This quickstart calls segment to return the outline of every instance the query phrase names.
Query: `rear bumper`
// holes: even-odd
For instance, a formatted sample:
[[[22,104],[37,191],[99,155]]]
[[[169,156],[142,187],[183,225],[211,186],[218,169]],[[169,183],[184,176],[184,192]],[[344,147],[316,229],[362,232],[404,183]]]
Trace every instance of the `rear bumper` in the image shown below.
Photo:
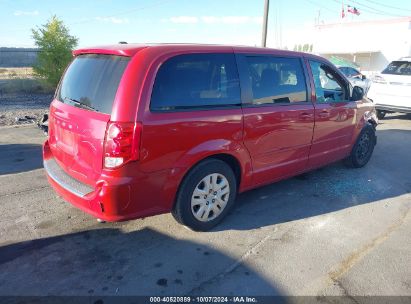
[[[130,216],[115,214],[109,214],[104,212],[104,207],[98,200],[93,198],[94,194],[91,194],[91,197],[87,197],[81,198],[76,195],[63,187],[57,182],[47,174],[48,180],[50,184],[59,195],[66,201],[85,212],[97,218],[107,221],[111,222],[127,220],[131,218]],[[134,217],[138,219],[138,216]]]
[[[69,175],[58,165],[51,152],[47,140],[43,146],[43,158],[44,166],[47,176],[49,182],[56,192],[66,201],[85,212],[97,218],[110,222],[121,221],[145,217],[152,215],[168,212],[170,203],[165,201],[162,195],[162,188],[163,184],[150,182],[161,178],[158,173],[148,176],[146,174],[136,177],[119,177],[103,175],[95,182],[95,185],[87,185],[75,179]]]
[[[96,190],[92,187],[77,180],[66,173],[57,163],[53,157],[43,161],[43,165],[48,175],[56,184],[77,196],[83,198]]]
[[[374,85],[374,89],[372,85],[368,94],[368,98],[372,100],[377,110],[395,112],[407,113],[411,113],[411,90],[408,94],[400,93],[391,93],[383,91],[380,87]]]

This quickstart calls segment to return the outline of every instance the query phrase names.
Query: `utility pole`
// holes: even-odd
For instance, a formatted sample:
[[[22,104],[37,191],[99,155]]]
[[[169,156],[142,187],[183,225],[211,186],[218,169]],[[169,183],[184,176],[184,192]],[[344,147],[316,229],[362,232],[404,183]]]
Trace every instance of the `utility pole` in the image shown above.
[[[262,47],[266,47],[267,30],[268,22],[269,3],[269,0],[265,0],[264,9],[263,23],[262,34],[262,41],[261,43]]]

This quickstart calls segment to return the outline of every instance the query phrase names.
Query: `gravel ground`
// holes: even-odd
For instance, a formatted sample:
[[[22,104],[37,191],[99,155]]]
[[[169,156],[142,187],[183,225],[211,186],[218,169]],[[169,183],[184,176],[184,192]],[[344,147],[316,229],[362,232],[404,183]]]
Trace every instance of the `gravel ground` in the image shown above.
[[[0,96],[0,126],[5,126],[27,124],[35,123],[39,119],[45,114],[49,111],[50,102],[52,101],[53,95],[51,94],[4,94]],[[25,116],[29,116],[28,120]]]
[[[193,232],[176,223],[170,213],[127,222],[98,224],[95,219],[61,199],[49,186],[42,165],[42,144],[46,138],[35,126],[20,126],[0,129],[0,303],[26,303],[31,299],[16,297],[9,301],[4,296],[88,296],[88,298],[33,298],[29,303],[84,302],[89,303],[140,302],[139,299],[107,298],[108,296],[167,295],[204,296],[224,295],[233,296],[279,295],[284,296],[312,296],[289,298],[270,298],[263,303],[351,303],[355,304],[388,303],[410,303],[411,284],[411,120],[407,115],[389,114],[377,128],[378,143],[368,165],[360,169],[348,169],[340,162],[295,178],[291,178],[239,195],[234,210],[217,228],[205,233]]]

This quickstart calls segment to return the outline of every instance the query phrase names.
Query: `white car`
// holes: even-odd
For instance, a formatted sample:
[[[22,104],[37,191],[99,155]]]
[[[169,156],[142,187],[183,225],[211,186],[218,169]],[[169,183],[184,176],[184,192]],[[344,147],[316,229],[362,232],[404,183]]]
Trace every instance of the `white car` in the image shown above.
[[[411,57],[405,57],[395,61],[391,62],[382,72],[374,76],[371,86],[368,92],[368,98],[374,102],[377,110],[377,117],[382,120],[387,113],[397,112],[404,113],[411,113]]]

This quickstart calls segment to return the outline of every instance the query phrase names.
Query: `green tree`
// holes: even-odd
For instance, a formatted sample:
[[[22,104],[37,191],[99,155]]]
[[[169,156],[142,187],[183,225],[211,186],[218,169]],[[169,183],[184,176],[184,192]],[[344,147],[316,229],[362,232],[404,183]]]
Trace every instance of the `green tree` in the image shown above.
[[[77,46],[78,38],[70,35],[68,28],[64,25],[62,20],[59,20],[56,16],[52,16],[52,18],[44,25],[36,29],[32,29],[32,36],[39,51],[36,65],[34,67],[34,71],[48,83],[53,86],[56,87],[63,73],[65,68],[72,58],[71,51]]]

